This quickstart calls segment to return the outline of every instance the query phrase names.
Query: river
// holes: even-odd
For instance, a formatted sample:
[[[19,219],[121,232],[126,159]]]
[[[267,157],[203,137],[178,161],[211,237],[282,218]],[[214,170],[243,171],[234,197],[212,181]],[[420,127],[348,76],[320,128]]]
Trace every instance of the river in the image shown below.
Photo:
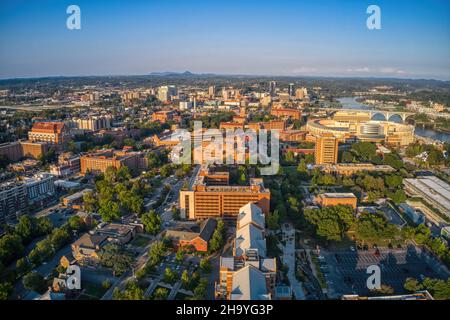
[[[448,133],[438,131],[431,129],[425,129],[421,127],[415,127],[415,134],[419,136],[441,141],[445,142],[446,141],[450,141],[450,134]],[[356,101],[357,97],[344,97],[336,99],[342,104],[344,109],[367,110],[374,110],[375,108],[371,106],[360,103]]]

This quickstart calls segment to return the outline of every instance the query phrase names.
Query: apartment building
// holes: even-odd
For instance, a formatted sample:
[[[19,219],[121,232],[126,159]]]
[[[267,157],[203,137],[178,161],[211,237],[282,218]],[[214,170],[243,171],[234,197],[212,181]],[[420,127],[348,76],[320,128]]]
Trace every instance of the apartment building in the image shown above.
[[[22,148],[19,142],[7,142],[9,143],[4,143],[0,144],[0,155],[2,155],[6,157],[9,161],[14,162],[18,161],[19,160],[23,157]]]
[[[108,167],[113,167],[117,169],[123,166],[126,166],[132,170],[139,170],[145,168],[146,164],[146,161],[142,153],[138,152],[129,152],[110,150],[103,150],[98,152],[84,155],[80,156],[80,160],[81,174],[85,175],[88,173],[98,174],[106,172]]]
[[[89,116],[87,117],[74,119],[71,121],[74,126],[78,129],[80,129],[88,131],[98,131],[103,129],[107,129],[111,128],[111,117],[105,116]]]
[[[189,190],[180,190],[180,199],[179,197],[181,217],[191,219],[206,219],[211,217],[220,218],[230,218],[235,219],[239,213],[240,208],[250,202],[256,203],[262,210],[265,214],[269,214],[270,200],[270,190],[265,188],[262,179],[250,179],[250,184],[247,186],[232,186],[225,184],[220,185],[215,179],[214,184],[210,182],[209,174],[203,175],[198,174],[192,186]]]
[[[40,174],[20,181],[12,180],[0,184],[0,223],[17,218],[21,215],[27,213],[30,205],[41,204],[49,200],[53,200],[55,195],[54,176],[49,174]]]
[[[35,176],[31,178],[25,180],[26,191],[28,198],[28,204],[31,205],[38,203],[43,203],[49,200],[53,200],[56,192],[54,183],[56,178],[52,175],[47,173],[43,173]]]
[[[338,159],[338,139],[330,134],[325,134],[316,137],[315,154],[315,162],[318,166],[318,164],[336,164]]]
[[[19,161],[21,158],[26,157],[38,158],[41,155],[49,151],[49,145],[45,142],[20,141],[15,141],[17,142],[12,142],[0,144],[0,155],[4,155],[9,161],[14,162]]]
[[[14,219],[27,212],[28,210],[28,203],[27,190],[25,185],[23,182],[11,181],[0,184],[0,223],[4,223],[9,220]]]

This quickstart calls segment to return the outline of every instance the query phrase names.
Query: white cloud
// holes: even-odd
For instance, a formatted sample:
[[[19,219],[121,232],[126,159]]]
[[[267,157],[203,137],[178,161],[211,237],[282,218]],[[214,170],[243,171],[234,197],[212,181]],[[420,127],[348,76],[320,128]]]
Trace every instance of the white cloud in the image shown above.
[[[351,73],[367,73],[371,71],[369,67],[363,67],[359,68],[352,68],[346,69],[346,72]]]
[[[292,71],[292,72],[297,74],[312,73],[316,73],[318,70],[316,68],[308,67],[300,67],[298,68],[297,68],[293,70]]]
[[[380,68],[380,73],[393,74],[406,74],[408,73],[402,70],[390,67],[382,67],[384,68]]]

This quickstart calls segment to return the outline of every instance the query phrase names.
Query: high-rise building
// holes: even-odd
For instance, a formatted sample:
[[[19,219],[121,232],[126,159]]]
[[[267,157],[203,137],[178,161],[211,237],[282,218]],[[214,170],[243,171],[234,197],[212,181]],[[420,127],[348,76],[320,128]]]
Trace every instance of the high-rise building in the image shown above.
[[[163,86],[159,87],[158,92],[158,99],[163,102],[170,101],[171,101],[174,96],[177,96],[177,90],[176,86],[171,85],[169,86]]]
[[[216,95],[216,86],[210,86],[209,89],[209,96],[210,98],[214,98]]]
[[[308,92],[307,94],[307,89],[305,88],[299,88],[295,90],[295,98],[300,100],[304,99],[307,96]]]
[[[293,97],[294,95],[295,97],[295,87],[294,83],[290,83],[289,85],[288,92],[289,96]]]
[[[269,92],[270,96],[275,96],[276,92],[276,83],[275,81],[271,81],[269,84]]]
[[[72,121],[76,128],[91,131],[97,131],[103,129],[109,129],[111,126],[111,117],[107,116],[90,116],[86,118],[77,118],[72,120]]]
[[[336,164],[338,157],[338,139],[330,134],[324,134],[326,135],[316,136],[315,155],[315,164]]]

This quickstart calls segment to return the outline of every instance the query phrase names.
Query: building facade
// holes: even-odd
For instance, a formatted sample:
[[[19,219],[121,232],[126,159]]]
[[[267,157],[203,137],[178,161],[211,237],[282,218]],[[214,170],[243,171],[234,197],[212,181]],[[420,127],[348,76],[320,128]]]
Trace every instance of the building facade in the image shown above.
[[[33,126],[31,131],[27,134],[30,141],[35,142],[47,142],[48,144],[57,146],[57,148],[61,148],[68,142],[70,138],[69,131],[68,127],[62,122],[36,122]]]
[[[336,164],[338,159],[338,140],[332,135],[329,134],[327,135],[316,136],[315,155],[315,164]]]

